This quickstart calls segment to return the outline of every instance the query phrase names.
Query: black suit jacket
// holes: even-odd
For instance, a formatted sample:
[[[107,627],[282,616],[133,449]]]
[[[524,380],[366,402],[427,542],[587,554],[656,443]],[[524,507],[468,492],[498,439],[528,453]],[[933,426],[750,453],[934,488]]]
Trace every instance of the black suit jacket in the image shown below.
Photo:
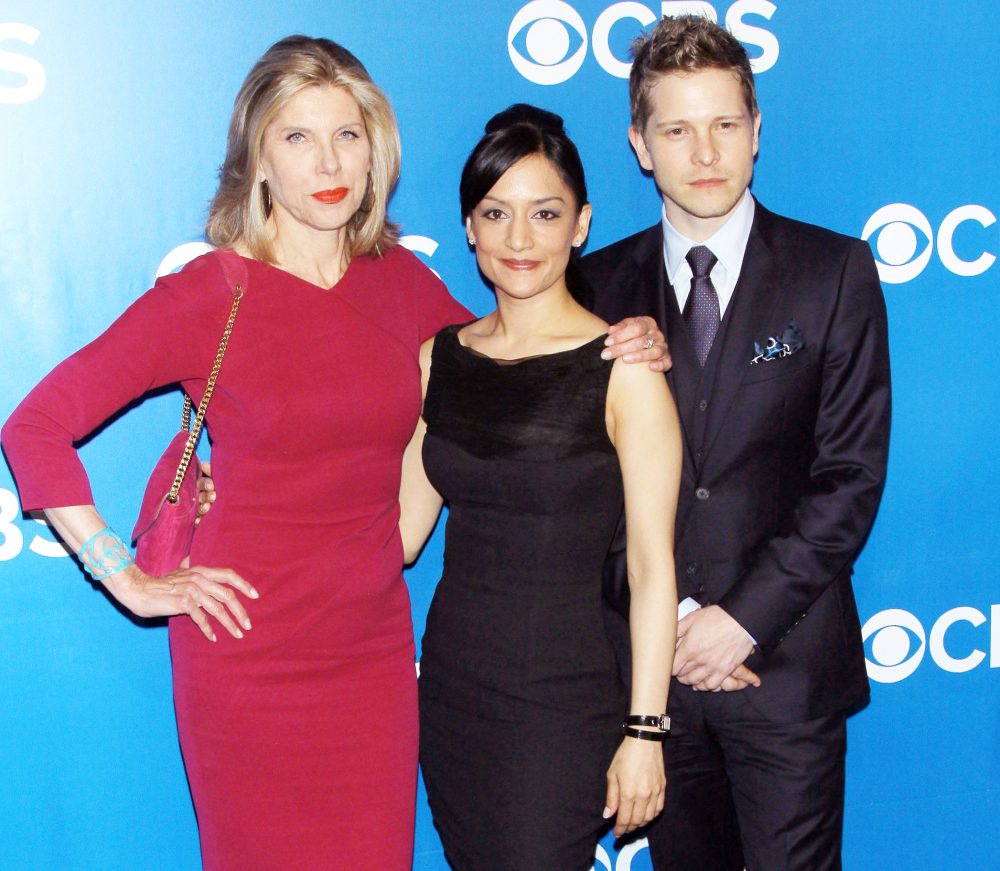
[[[758,651],[747,661],[761,676],[763,686],[742,691],[764,716],[775,721],[802,721],[857,706],[868,700],[868,686],[858,615],[851,584],[852,564],[870,531],[884,483],[890,420],[890,382],[885,305],[871,251],[858,240],[775,215],[758,203],[738,283],[704,371],[695,357],[664,269],[662,228],[660,224],[586,257],[582,267],[594,290],[595,312],[612,323],[631,315],[653,315],[668,338],[675,365],[667,377],[679,408],[685,442],[676,531],[677,594],[707,604],[719,604],[758,641]],[[789,356],[751,365],[756,344],[784,335],[793,321],[803,346]],[[626,589],[623,528],[619,530],[607,567],[610,588],[621,599]]]

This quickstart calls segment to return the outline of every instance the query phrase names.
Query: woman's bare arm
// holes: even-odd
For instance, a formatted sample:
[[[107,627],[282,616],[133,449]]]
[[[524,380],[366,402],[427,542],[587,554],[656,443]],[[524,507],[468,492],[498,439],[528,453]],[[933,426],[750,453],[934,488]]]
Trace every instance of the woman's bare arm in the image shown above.
[[[676,636],[677,602],[673,554],[673,532],[680,478],[682,447],[677,412],[663,376],[646,369],[616,363],[612,371],[607,404],[608,431],[618,454],[624,484],[627,531],[627,564],[631,601],[629,621],[633,663],[630,714],[659,715],[665,713]],[[617,812],[615,831],[618,836],[648,822],[662,809],[666,785],[661,742],[625,737],[608,772],[608,813]]]
[[[404,549],[404,561],[407,565],[416,559],[435,525],[443,503],[442,499],[426,477],[422,460],[422,449],[426,428],[422,414],[413,435],[403,455],[402,474],[399,499],[401,512],[399,525]],[[420,349],[420,360],[423,398],[426,394],[431,364],[432,338],[423,343]]]

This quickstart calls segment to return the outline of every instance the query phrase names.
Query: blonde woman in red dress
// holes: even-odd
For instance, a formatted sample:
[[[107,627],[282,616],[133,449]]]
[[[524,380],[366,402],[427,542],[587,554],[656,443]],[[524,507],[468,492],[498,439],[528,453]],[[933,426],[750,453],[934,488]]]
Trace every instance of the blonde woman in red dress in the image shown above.
[[[330,40],[293,36],[274,44],[251,70],[236,99],[224,165],[207,226],[209,240],[242,256],[249,277],[207,419],[220,498],[195,535],[190,565],[159,578],[142,573],[97,509],[73,445],[126,405],[156,386],[178,383],[198,401],[232,302],[216,258],[210,254],[161,279],[98,338],[55,368],[20,405],[3,429],[3,444],[27,510],[39,509],[118,603],[140,617],[169,616],[177,726],[197,814],[205,869],[298,869],[362,868],[403,871],[411,866],[417,758],[417,719],[412,628],[397,525],[401,459],[420,412],[419,345],[446,325],[471,317],[430,271],[397,243],[396,229],[386,218],[388,197],[399,171],[399,138],[391,106],[358,59]],[[660,347],[641,353],[649,323],[640,319],[622,330],[619,350],[647,360],[664,356]]]

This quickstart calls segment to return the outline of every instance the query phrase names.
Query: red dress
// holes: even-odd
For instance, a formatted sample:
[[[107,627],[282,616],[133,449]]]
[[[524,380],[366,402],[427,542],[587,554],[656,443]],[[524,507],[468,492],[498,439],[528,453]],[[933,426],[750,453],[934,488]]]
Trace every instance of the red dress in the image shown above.
[[[254,628],[239,641],[217,626],[215,645],[185,616],[170,620],[175,702],[181,744],[197,812],[205,869],[410,869],[417,765],[417,708],[412,629],[397,524],[401,458],[421,408],[418,346],[443,326],[470,318],[432,273],[407,251],[396,247],[380,259],[357,257],[334,289],[324,290],[274,267],[250,260],[247,287],[207,418],[218,501],[196,532],[191,564],[232,567],[257,587],[261,598],[245,601]],[[100,337],[56,368],[23,402],[4,428],[4,443],[26,509],[93,503],[89,483],[72,445],[130,400],[159,385],[180,381],[197,402],[203,388],[232,299],[210,254],[156,283]]]

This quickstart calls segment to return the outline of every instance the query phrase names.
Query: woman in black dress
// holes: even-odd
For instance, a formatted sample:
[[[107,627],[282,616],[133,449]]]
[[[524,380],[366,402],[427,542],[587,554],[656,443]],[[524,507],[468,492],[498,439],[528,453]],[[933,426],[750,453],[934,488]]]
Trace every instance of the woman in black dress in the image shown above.
[[[408,561],[416,557],[445,499],[449,504],[444,571],[428,615],[419,682],[422,765],[434,819],[450,863],[460,871],[516,868],[561,871],[591,868],[596,841],[612,815],[619,835],[646,823],[662,809],[665,780],[660,742],[675,640],[676,604],[672,543],[681,454],[678,419],[664,377],[647,369],[604,360],[598,355],[608,327],[574,298],[573,256],[586,237],[591,213],[579,157],[558,116],[521,104],[494,116],[466,164],[461,181],[461,208],[481,272],[496,288],[497,310],[483,319],[444,330],[421,348],[425,395],[422,419],[404,458],[401,531]],[[629,699],[601,620],[601,569],[623,502],[627,514],[633,680]]]

